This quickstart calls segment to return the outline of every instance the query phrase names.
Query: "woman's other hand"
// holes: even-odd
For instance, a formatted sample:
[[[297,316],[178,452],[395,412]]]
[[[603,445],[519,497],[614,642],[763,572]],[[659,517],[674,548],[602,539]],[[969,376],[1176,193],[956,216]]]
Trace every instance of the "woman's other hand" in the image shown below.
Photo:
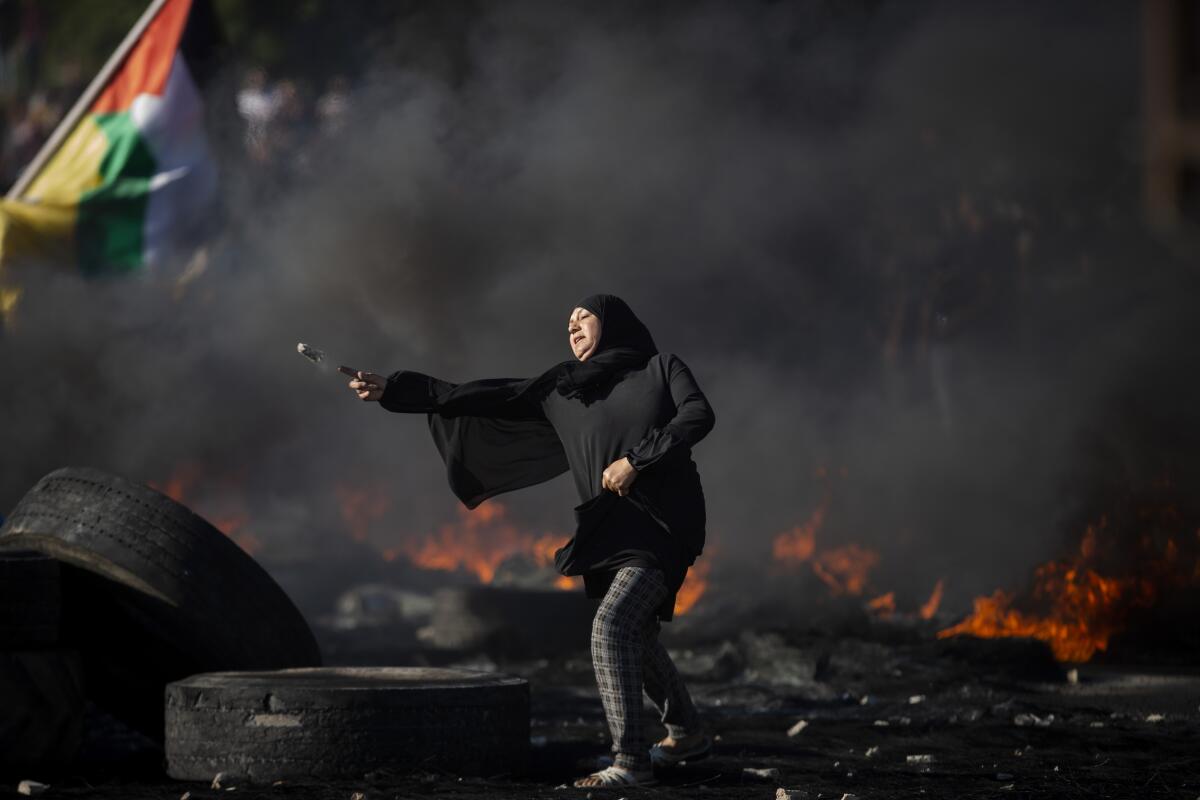
[[[605,469],[602,476],[602,484],[604,489],[611,490],[621,496],[627,495],[631,486],[637,477],[637,470],[632,466],[627,457],[623,457],[614,462]]]
[[[348,383],[349,388],[355,392],[361,401],[379,401],[383,395],[387,378],[372,372],[357,370],[347,367],[338,367],[339,371],[353,378]]]

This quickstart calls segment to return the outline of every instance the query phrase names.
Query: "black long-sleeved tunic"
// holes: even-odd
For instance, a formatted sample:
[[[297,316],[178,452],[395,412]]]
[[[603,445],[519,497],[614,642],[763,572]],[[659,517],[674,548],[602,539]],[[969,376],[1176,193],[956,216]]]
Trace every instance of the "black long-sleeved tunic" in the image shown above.
[[[512,379],[492,379],[459,386],[406,370],[391,375],[380,405],[391,411],[427,411],[436,443],[447,461],[452,487],[473,508],[482,498],[544,480],[570,468],[581,503],[576,509],[577,533],[556,555],[556,565],[564,575],[583,575],[587,596],[602,597],[619,566],[639,565],[663,568],[671,594],[656,612],[660,619],[672,620],[676,594],[689,567],[704,548],[706,504],[691,450],[712,428],[716,417],[686,364],[677,355],[659,353],[650,357],[643,366],[623,371],[586,402],[551,391],[524,392],[514,397],[503,392],[520,384]],[[625,498],[602,488],[603,470],[624,456],[638,472]],[[474,442],[475,453],[461,453],[464,437]],[[557,436],[557,447],[545,432],[547,422]]]

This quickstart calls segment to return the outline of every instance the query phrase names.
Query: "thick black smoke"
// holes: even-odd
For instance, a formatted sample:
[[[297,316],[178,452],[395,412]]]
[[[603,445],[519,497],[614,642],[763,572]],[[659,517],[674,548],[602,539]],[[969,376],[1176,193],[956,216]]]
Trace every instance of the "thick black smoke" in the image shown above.
[[[201,513],[244,504],[251,529],[274,550],[336,551],[344,539],[334,486],[380,487],[393,506],[369,533],[382,546],[457,518],[424,418],[386,414],[293,353],[305,340],[364,370],[416,369],[450,380],[528,376],[569,355],[565,326],[575,300],[595,291],[622,295],[649,325],[661,349],[681,354],[714,404],[716,428],[694,453],[705,484],[715,557],[766,562],[772,536],[805,521],[828,491],[832,499],[819,546],[856,542],[882,551],[873,586],[920,594],[943,576],[954,601],[1018,581],[1077,534],[1076,477],[1097,436],[1125,463],[1175,451],[1171,438],[1111,423],[1129,411],[1195,440],[1195,381],[1183,365],[1197,327],[1183,301],[1196,280],[1141,230],[1139,205],[1139,28],[1132,3],[746,3],[672,5],[511,3],[414,18],[401,43],[371,39],[379,53],[355,82],[348,125],[340,137],[296,160],[296,175],[276,184],[241,171],[227,175],[228,233],[212,251],[208,270],[172,300],[172,274],[86,283],[70,275],[28,274],[19,323],[0,344],[2,473],[0,509],[10,508],[38,476],[62,464],[93,464],[142,480],[164,481],[183,462],[205,471],[189,498]],[[499,498],[522,525],[566,534],[576,499],[567,478]],[[219,147],[230,162],[241,141],[230,134]]]

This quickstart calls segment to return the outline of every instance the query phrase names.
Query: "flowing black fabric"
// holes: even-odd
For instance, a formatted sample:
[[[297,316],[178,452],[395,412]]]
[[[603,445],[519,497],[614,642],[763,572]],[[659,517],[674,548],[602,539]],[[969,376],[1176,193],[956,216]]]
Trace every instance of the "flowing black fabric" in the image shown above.
[[[676,591],[704,544],[704,498],[690,448],[711,430],[715,417],[686,365],[674,354],[659,354],[647,329],[622,300],[611,295],[593,295],[578,303],[601,318],[599,342],[587,361],[567,360],[532,378],[492,378],[456,384],[407,370],[391,374],[380,405],[392,412],[426,412],[431,432],[446,466],[450,487],[469,509],[490,497],[547,480],[570,469],[582,503],[576,507],[576,534],[556,555],[556,565],[562,574],[583,575],[588,596],[601,596],[617,567],[627,565],[659,566],[667,574],[672,593],[659,612],[660,619],[671,620]],[[624,455],[639,472],[625,498],[602,488],[601,471]]]

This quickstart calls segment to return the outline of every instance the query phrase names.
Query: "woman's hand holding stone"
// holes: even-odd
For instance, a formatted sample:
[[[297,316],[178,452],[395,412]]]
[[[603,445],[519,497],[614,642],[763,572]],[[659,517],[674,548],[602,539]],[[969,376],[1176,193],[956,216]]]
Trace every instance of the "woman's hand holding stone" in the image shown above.
[[[605,469],[602,476],[602,484],[604,489],[611,490],[621,496],[627,495],[631,486],[635,480],[638,473],[626,456],[614,462]]]
[[[339,367],[339,371],[354,378],[348,382],[349,388],[355,391],[360,400],[367,401],[378,401],[383,395],[387,380],[385,377],[372,372],[368,372],[345,367]]]

